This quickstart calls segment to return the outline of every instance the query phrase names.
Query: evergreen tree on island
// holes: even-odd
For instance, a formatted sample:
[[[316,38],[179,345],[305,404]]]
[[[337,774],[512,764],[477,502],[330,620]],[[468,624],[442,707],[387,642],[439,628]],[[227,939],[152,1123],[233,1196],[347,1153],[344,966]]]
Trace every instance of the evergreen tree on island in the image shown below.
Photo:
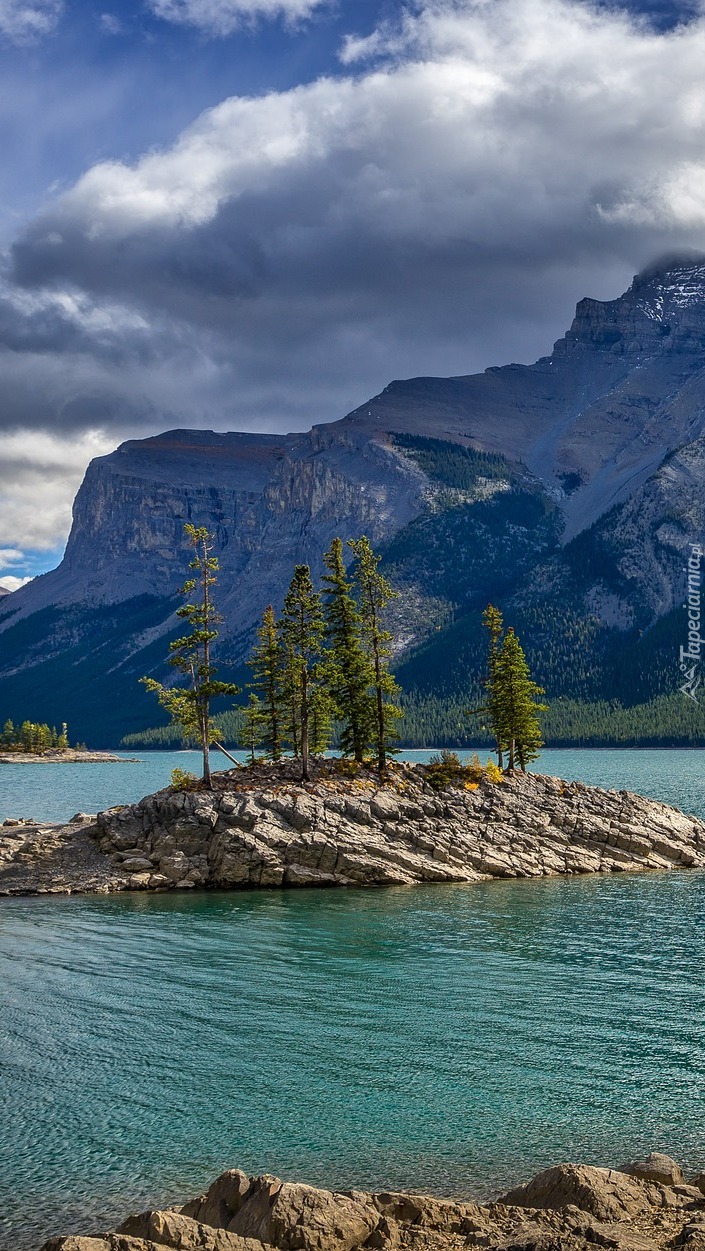
[[[503,769],[503,742],[500,731],[498,668],[500,649],[504,626],[502,613],[490,603],[483,613],[482,621],[490,636],[488,660],[488,676],[484,682],[487,693],[487,703],[481,708],[472,711],[487,714],[494,733],[499,768]]]
[[[193,555],[189,565],[196,575],[187,580],[180,592],[188,599],[193,596],[196,602],[188,602],[178,609],[176,615],[187,622],[190,632],[169,644],[170,656],[169,663],[191,680],[187,686],[167,686],[149,677],[141,678],[145,686],[156,694],[160,704],[165,708],[187,737],[195,737],[201,746],[203,755],[203,785],[211,787],[210,745],[217,740],[217,731],[210,721],[210,701],[217,696],[233,696],[239,693],[239,687],[232,683],[217,680],[210,647],[219,634],[216,628],[222,620],[213,603],[212,588],[217,583],[218,561],[213,555],[214,536],[204,527],[196,527],[188,522],[184,527]]]
[[[284,682],[284,660],[282,644],[272,605],[265,609],[261,624],[257,631],[257,639],[250,662],[254,677],[251,688],[259,696],[261,715],[261,742],[269,756],[275,761],[281,759],[283,724],[285,714],[283,690]]]
[[[344,562],[344,548],[341,538],[335,538],[324,556],[324,563],[328,572],[322,576],[327,650],[325,680],[338,715],[342,722],[340,744],[344,755],[352,755],[356,762],[362,763],[366,749],[374,733],[374,707],[370,694],[374,673],[370,659],[363,645],[361,612],[353,593],[353,584],[347,574]]]
[[[358,592],[361,618],[363,644],[370,664],[373,701],[373,725],[371,739],[380,775],[386,771],[388,755],[394,752],[393,742],[398,738],[396,726],[403,713],[397,702],[402,691],[389,669],[391,633],[384,628],[384,615],[388,605],[399,596],[378,568],[381,557],[374,553],[367,536],[348,541],[355,559],[354,570],[354,582]]]
[[[321,702],[326,694],[319,681],[325,624],[320,594],[314,590],[309,565],[297,565],[285,599],[280,629],[284,658],[284,695],[287,706],[291,712],[294,754],[300,757],[302,764],[302,780],[309,780],[309,759],[312,746],[311,737],[314,709],[318,710],[318,721],[320,726]],[[314,745],[318,750],[322,750],[320,741]]]
[[[249,699],[242,712],[242,724],[240,734],[240,745],[250,754],[250,763],[255,764],[257,747],[263,744],[265,738],[267,718],[259,698],[254,693],[250,693]]]
[[[547,710],[547,704],[537,702],[537,697],[544,694],[544,690],[532,680],[526,658],[518,638],[511,627],[507,631],[497,654],[493,690],[490,697],[493,705],[494,729],[498,744],[504,747],[508,753],[507,772],[515,770],[517,760],[521,770],[526,771],[527,764],[538,757],[543,742],[537,713]]]

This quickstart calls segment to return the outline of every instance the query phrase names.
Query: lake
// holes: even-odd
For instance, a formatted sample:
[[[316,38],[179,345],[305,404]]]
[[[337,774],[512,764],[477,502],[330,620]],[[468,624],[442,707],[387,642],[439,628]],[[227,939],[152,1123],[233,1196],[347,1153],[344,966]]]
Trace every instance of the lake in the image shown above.
[[[226,1166],[272,1172],[322,1185],[414,1188],[467,1196],[488,1196],[561,1158],[615,1164],[651,1149],[667,1150],[693,1171],[705,1165],[705,875],[699,872],[370,890],[10,899],[0,900],[0,1064],[3,1098],[0,1144],[0,1248],[25,1251],[55,1233],[97,1231],[140,1207],[184,1199],[198,1191]],[[646,791],[705,814],[700,752],[555,752],[542,758],[546,770]],[[75,766],[84,797],[68,806],[92,809],[166,782],[173,756],[161,752],[138,765]],[[22,769],[28,815],[67,815],[71,766],[3,766],[0,784]]]

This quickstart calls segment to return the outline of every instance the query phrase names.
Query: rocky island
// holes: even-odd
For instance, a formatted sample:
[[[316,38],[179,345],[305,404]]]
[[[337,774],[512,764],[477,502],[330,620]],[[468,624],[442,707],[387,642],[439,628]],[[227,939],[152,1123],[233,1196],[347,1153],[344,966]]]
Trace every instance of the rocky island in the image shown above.
[[[45,751],[24,752],[20,751],[0,751],[0,764],[51,763],[134,763],[126,758],[109,752],[74,748],[52,748]]]
[[[356,1251],[462,1251],[473,1246],[508,1251],[590,1251],[597,1247],[623,1251],[648,1251],[679,1247],[697,1251],[705,1249],[705,1174],[687,1183],[680,1166],[667,1155],[656,1153],[617,1169],[568,1164],[556,1165],[490,1203],[463,1202],[398,1192],[330,1191],[280,1180],[270,1175],[250,1177],[236,1168],[220,1175],[205,1193],[177,1208],[147,1211],[127,1218],[115,1231],[95,1237],[72,1236],[55,1238],[46,1243],[42,1251],[212,1251]]]
[[[39,824],[28,819],[6,822],[0,829],[0,894],[14,894],[323,886],[338,887],[474,882],[491,879],[705,867],[705,824],[667,805],[624,791],[617,792],[537,774],[516,774],[495,782],[483,774],[477,783],[440,784],[428,765],[395,763],[383,784],[373,770],[350,770],[343,761],[316,760],[309,783],[302,783],[294,760],[214,773],[212,789],[164,789],[135,803],[92,815],[79,813],[66,825]]]

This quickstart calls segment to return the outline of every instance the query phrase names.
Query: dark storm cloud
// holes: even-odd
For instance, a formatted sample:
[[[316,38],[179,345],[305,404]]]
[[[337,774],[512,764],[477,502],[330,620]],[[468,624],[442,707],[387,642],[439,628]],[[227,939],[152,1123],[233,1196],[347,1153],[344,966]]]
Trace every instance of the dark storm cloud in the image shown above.
[[[98,163],[66,193],[46,206],[14,244],[0,320],[5,395],[2,422],[78,430],[90,419],[114,438],[176,424],[268,429],[299,428],[341,415],[397,376],[468,372],[508,360],[531,360],[549,350],[583,294],[613,299],[640,267],[662,251],[705,243],[705,23],[659,33],[620,15],[560,0],[497,0],[486,3],[428,3],[400,24],[345,47],[352,75],[254,99],[232,99],[205,113],[167,150],[150,152],[134,165]]]

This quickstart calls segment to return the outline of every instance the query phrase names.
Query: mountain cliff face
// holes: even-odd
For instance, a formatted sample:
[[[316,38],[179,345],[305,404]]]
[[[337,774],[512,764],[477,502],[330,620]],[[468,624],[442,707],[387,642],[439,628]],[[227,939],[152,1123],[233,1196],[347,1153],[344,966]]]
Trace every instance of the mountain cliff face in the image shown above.
[[[296,561],[320,567],[320,555],[337,533],[346,538],[366,533],[385,553],[386,568],[402,591],[396,626],[402,676],[413,689],[423,668],[427,680],[444,652],[446,671],[475,659],[478,613],[491,596],[520,619],[542,676],[564,693],[585,695],[585,683],[558,677],[550,653],[571,669],[570,649],[582,649],[580,672],[594,669],[593,693],[605,695],[613,672],[605,657],[674,613],[682,597],[683,554],[705,531],[705,264],[681,262],[647,271],[617,301],[580,300],[572,326],[550,355],[529,366],[511,365],[464,378],[399,380],[339,422],[286,436],[177,431],[130,443],[91,464],[75,502],[73,526],[62,565],[1,601],[0,713],[73,720],[76,734],[105,742],[155,719],[153,705],[144,702],[135,678],[161,666],[186,565],[183,526],[188,519],[215,532],[221,566],[222,658],[235,666],[243,659],[255,624],[267,602],[279,605]]]

